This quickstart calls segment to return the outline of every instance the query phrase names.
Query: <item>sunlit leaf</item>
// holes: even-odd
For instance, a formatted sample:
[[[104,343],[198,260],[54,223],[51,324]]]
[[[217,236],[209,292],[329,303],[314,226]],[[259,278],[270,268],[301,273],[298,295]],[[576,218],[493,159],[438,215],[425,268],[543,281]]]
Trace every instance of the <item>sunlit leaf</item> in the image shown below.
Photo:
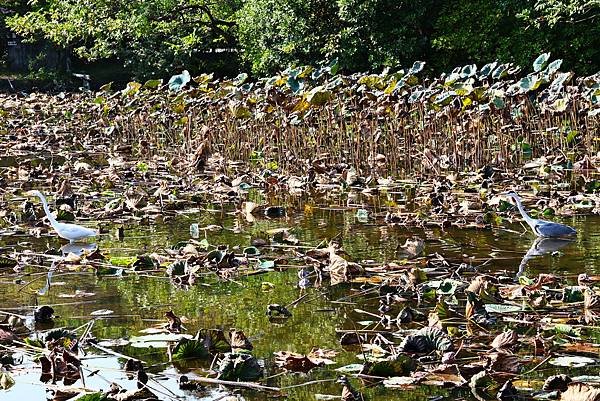
[[[554,74],[555,72],[559,70],[559,69],[562,64],[563,60],[561,59],[557,59],[549,64],[546,69],[546,73],[550,75]]]
[[[152,80],[149,80],[144,83],[143,87],[147,89],[155,89],[162,85],[162,79],[156,79]]]
[[[422,71],[425,65],[425,62],[421,61],[416,61],[412,64],[414,65],[409,69],[408,74],[412,74],[413,75],[418,73]]]
[[[239,86],[243,84],[248,78],[248,74],[246,73],[241,73],[233,79],[233,83],[235,86]]]
[[[508,74],[507,69],[508,65],[506,64],[500,64],[493,70],[492,74],[492,78],[495,79],[500,79],[506,77]]]
[[[358,373],[363,370],[364,366],[363,364],[350,364],[338,368],[334,370],[343,373]]]
[[[488,77],[496,67],[497,66],[497,62],[493,62],[485,65],[481,68],[480,72],[478,77],[480,80]]]
[[[460,75],[462,79],[471,77],[476,74],[477,70],[477,66],[474,64],[470,64],[472,65],[467,65],[462,68],[460,74]]]
[[[132,81],[127,84],[126,88],[121,91],[122,96],[132,96],[138,93],[140,89],[143,86],[140,83]]]
[[[187,70],[183,70],[181,74],[174,75],[170,78],[168,82],[169,90],[174,91],[176,92],[181,90],[190,82],[191,78],[190,74]]]
[[[485,304],[485,308],[487,312],[492,313],[497,313],[501,314],[508,313],[512,313],[522,311],[522,307],[514,305],[504,304]]]
[[[312,105],[317,106],[321,106],[328,102],[332,97],[332,92],[328,90],[324,90],[323,86],[317,86],[310,91],[307,96],[306,100]]]
[[[15,384],[15,380],[11,377],[9,373],[4,371],[0,371],[0,389],[4,390],[8,390],[9,389]]]
[[[550,53],[548,52],[549,53],[544,53],[538,56],[534,62],[533,61],[533,66],[534,72],[538,72],[542,70],[546,65],[550,57]]]

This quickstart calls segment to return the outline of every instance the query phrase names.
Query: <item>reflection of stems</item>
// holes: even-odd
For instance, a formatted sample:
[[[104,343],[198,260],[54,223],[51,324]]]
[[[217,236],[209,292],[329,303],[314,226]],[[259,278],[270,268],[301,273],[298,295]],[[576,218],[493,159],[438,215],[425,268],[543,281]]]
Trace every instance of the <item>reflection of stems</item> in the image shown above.
[[[43,349],[35,348],[36,349],[35,353],[34,351],[25,350],[21,348],[14,347],[2,344],[0,344],[0,348],[2,348],[10,351],[14,353],[22,353],[27,355],[32,358],[39,354],[40,351],[43,351]]]
[[[261,391],[268,391],[279,392],[283,389],[277,387],[273,387],[261,385],[253,382],[247,382],[229,381],[223,380],[204,377],[198,377],[194,378],[194,382],[209,384],[214,384],[228,386],[232,387],[247,388],[254,390]],[[327,381],[334,381],[332,378]]]
[[[113,350],[99,345],[100,344],[90,343],[90,345],[106,353],[116,356],[120,358],[129,359],[131,359],[135,361],[144,362],[136,358],[119,353]]]
[[[553,357],[552,353],[551,355],[548,356],[533,368],[521,374],[520,375],[520,376],[524,376],[534,372],[535,371],[540,367],[546,363],[549,359]]]
[[[37,278],[33,279],[22,286],[17,290],[20,292],[31,284],[43,278],[47,278],[47,274],[43,276],[38,276]],[[61,273],[55,275],[57,276],[70,275],[89,275],[89,273],[81,272],[64,272],[66,273]]]
[[[83,332],[80,336],[79,338],[79,342],[86,341],[87,336],[89,335],[96,321],[95,319],[94,319],[82,326],[81,326],[75,330],[75,331],[80,328],[85,328]]]

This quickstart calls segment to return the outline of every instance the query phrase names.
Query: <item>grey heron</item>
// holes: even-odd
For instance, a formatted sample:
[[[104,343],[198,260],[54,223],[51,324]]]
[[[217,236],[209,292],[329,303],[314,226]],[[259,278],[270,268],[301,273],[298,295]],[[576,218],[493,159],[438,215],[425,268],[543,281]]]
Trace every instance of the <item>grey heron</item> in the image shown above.
[[[512,191],[509,191],[503,194],[514,200],[524,220],[532,229],[535,234],[540,237],[548,237],[555,238],[572,236],[577,234],[576,230],[569,226],[563,224],[537,219],[531,218],[525,211],[520,198],[516,192]]]

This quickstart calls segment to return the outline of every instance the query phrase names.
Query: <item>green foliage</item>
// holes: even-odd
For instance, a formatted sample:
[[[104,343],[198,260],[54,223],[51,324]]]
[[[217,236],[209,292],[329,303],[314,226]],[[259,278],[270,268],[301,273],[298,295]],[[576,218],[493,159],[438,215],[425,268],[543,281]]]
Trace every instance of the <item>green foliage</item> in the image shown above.
[[[3,0],[0,5],[17,14],[9,17],[0,16],[0,31],[4,24],[31,41],[46,41],[72,51],[78,57],[86,61],[105,60],[118,61],[131,74],[144,77],[168,75],[188,69],[192,76],[205,69],[232,76],[248,66],[256,74],[264,75],[299,65],[315,65],[336,58],[344,72],[369,71],[410,66],[414,60],[424,60],[431,71],[442,72],[456,65],[475,64],[481,65],[492,60],[527,65],[540,54],[547,52],[565,61],[565,67],[583,75],[598,72],[600,55],[600,0],[506,0],[432,1],[411,2],[406,0],[229,0],[218,2],[206,0],[136,0],[125,2],[114,0],[91,0],[84,2],[69,0],[28,1]],[[247,114],[244,108],[238,108],[242,117]]]
[[[415,2],[403,0],[339,0],[339,17],[342,22],[342,28],[338,35],[338,44],[336,51],[342,65],[351,71],[378,69],[385,66],[395,67],[412,64],[413,60],[424,60],[429,47],[429,37],[432,27],[432,23],[438,14],[437,2],[430,0]]]
[[[82,396],[77,399],[80,401],[104,401],[108,399],[106,394],[100,393],[90,393],[92,394],[87,394]]]
[[[70,47],[77,56],[85,60],[118,59],[130,70],[139,75],[163,74],[180,66],[206,67],[200,54],[212,52],[216,49],[235,47],[235,39],[232,30],[234,23],[228,19],[239,6],[236,1],[212,3],[205,0],[178,1],[174,0],[136,0],[125,2],[114,0],[91,0],[86,2],[51,0],[44,2],[32,0],[29,12],[7,18],[7,25],[19,34],[32,39],[44,39],[66,48]]]
[[[441,67],[448,64],[471,62],[481,63],[488,60],[499,59],[503,61],[511,61],[521,65],[527,65],[534,58],[548,48],[547,33],[532,29],[527,29],[527,23],[518,17],[524,10],[533,5],[529,1],[515,0],[496,1],[488,0],[475,0],[470,2],[449,3],[445,6],[444,11],[436,22],[436,34],[432,41],[433,47],[439,51],[438,65]]]
[[[318,0],[248,0],[237,16],[238,32],[243,58],[251,65],[253,72],[262,74],[280,70],[291,64],[312,63],[334,57],[338,58],[342,67],[348,72],[374,70],[389,66],[393,68],[410,65],[413,60],[425,60],[432,69],[439,71],[447,70],[449,66],[479,63],[496,59],[526,65],[539,54],[547,51],[566,60],[570,67],[584,73],[595,73],[599,66],[590,61],[599,59],[598,0],[580,0],[547,2],[528,0],[473,0],[464,2],[434,1],[415,2],[384,0],[339,0],[335,3]],[[568,15],[571,23],[561,23]],[[581,16],[576,22],[573,16]]]
[[[327,58],[331,52],[331,42],[333,35],[340,29],[337,22],[337,3],[327,0],[248,0],[237,14],[238,36],[244,60],[250,64],[253,72],[262,74],[279,70],[291,64],[306,64]]]
[[[558,22],[563,20],[575,23],[582,22],[588,19],[597,19],[600,8],[600,1],[596,0],[537,0],[535,4],[534,9],[541,15],[537,22],[540,24],[546,23],[551,26],[556,25]]]
[[[575,24],[568,23],[539,26],[539,22],[552,18],[542,12],[550,10],[538,5],[542,3],[529,0],[472,0],[467,2],[446,2],[436,22],[432,43],[434,54],[430,54],[432,64],[440,71],[450,65],[459,65],[473,62],[481,64],[494,59],[513,62],[519,65],[527,65],[541,53],[548,51],[555,57],[563,58],[570,68],[576,69],[581,73],[595,73],[599,67],[590,60],[600,60],[600,25],[592,19]]]
[[[174,348],[172,352],[174,360],[180,360],[198,358],[206,358],[209,354],[208,349],[206,348],[201,340],[193,339],[191,340],[183,338]]]

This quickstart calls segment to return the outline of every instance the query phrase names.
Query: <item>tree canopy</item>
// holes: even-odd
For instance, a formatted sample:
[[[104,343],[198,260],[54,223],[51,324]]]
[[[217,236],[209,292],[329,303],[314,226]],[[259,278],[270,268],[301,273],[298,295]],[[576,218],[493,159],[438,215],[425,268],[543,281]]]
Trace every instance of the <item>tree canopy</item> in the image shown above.
[[[448,0],[412,2],[405,0],[133,0],[126,2],[114,0],[3,0],[0,6],[14,10],[14,15],[3,18],[12,30],[29,40],[45,40],[70,50],[84,61],[116,60],[133,74],[140,76],[164,75],[183,68],[193,71],[213,71],[223,74],[249,69],[256,74],[268,74],[291,65],[314,64],[337,58],[342,68],[348,72],[407,66],[416,60],[426,61],[429,69],[447,71],[458,65],[498,60],[526,64],[539,53],[547,51],[565,60],[565,65],[581,73],[593,73],[600,69],[600,0],[472,0],[457,2]],[[218,53],[229,57],[215,57]]]
[[[179,66],[200,67],[202,58],[199,54],[217,49],[232,48],[237,44],[234,32],[235,22],[231,18],[240,5],[237,0],[212,2],[208,0],[133,0],[129,1],[111,0],[52,0],[42,1],[34,0],[30,2],[31,9],[25,13],[8,18],[8,25],[17,33],[28,38],[48,40],[60,46],[71,48],[76,56],[89,61],[104,59],[117,59],[137,73],[166,73]]]

